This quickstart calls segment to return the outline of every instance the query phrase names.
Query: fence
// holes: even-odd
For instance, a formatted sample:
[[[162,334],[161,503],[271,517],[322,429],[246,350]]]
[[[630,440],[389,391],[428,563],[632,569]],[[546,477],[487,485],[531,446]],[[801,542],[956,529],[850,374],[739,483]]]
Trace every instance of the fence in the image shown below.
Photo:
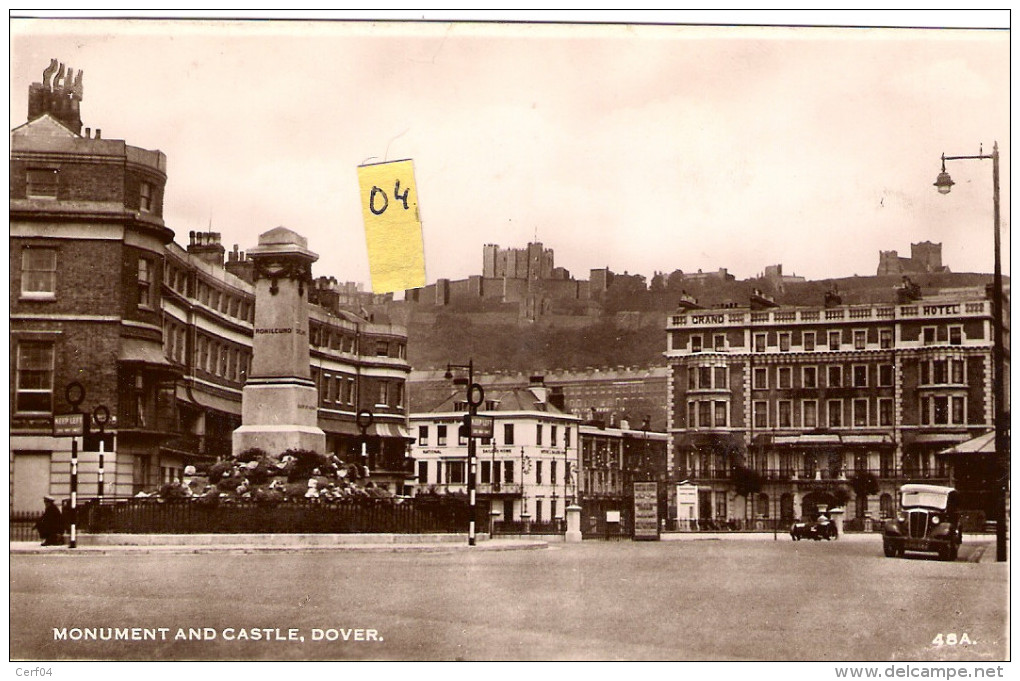
[[[300,501],[269,505],[246,502],[210,504],[197,500],[123,499],[104,498],[101,503],[95,499],[84,502],[78,509],[77,520],[79,531],[91,533],[130,533],[134,534],[255,533],[447,533],[467,531],[470,511],[466,504],[432,501],[417,503],[412,499],[363,499],[332,503]]]
[[[9,541],[39,541],[39,535],[35,527],[35,523],[42,517],[42,512],[12,512],[10,515],[10,530]]]

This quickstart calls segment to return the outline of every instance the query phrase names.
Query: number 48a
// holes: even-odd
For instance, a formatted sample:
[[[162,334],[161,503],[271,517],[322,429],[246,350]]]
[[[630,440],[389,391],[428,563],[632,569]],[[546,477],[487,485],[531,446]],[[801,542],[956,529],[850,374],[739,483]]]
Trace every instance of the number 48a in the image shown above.
[[[376,215],[380,215],[386,211],[389,203],[389,199],[385,191],[377,186],[373,186],[370,195],[369,207],[372,213]],[[394,195],[394,199],[402,202],[404,210],[409,210],[408,199],[409,189],[405,189],[403,193],[400,192],[400,180],[395,180]],[[377,208],[377,195],[382,206]]]
[[[965,632],[958,636],[955,632],[945,634],[941,633],[937,634],[931,644],[937,646],[947,645],[951,646],[958,645],[971,644],[973,643],[966,632]]]

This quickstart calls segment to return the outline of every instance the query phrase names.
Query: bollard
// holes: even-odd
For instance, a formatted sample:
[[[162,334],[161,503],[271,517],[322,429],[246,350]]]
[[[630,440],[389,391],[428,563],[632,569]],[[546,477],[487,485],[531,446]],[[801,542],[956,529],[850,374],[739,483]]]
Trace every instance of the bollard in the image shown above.
[[[580,527],[581,521],[581,506],[573,504],[566,508],[566,525],[565,542],[570,543],[578,543],[582,541],[582,535]]]

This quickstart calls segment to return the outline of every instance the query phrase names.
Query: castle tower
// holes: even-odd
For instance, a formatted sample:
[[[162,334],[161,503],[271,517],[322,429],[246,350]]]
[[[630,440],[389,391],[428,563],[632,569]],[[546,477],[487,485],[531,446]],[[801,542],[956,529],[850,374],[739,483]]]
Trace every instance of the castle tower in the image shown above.
[[[311,265],[319,256],[307,249],[307,239],[281,226],[260,235],[258,246],[249,250],[247,256],[252,261],[255,280],[255,307],[252,370],[242,392],[242,426],[234,431],[232,449],[235,455],[251,447],[259,447],[274,457],[291,448],[325,452],[325,434],[317,425],[318,394],[310,372],[307,296],[312,283]]]

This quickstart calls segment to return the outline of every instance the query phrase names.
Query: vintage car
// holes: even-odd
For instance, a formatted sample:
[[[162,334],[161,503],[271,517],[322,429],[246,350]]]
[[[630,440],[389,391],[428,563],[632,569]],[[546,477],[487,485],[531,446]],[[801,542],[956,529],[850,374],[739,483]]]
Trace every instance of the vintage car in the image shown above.
[[[900,489],[901,509],[897,518],[886,522],[883,533],[883,545],[885,556],[890,557],[902,556],[905,551],[918,552],[936,552],[941,560],[956,561],[959,546],[962,541],[957,494],[954,488],[924,484],[905,484]]]

